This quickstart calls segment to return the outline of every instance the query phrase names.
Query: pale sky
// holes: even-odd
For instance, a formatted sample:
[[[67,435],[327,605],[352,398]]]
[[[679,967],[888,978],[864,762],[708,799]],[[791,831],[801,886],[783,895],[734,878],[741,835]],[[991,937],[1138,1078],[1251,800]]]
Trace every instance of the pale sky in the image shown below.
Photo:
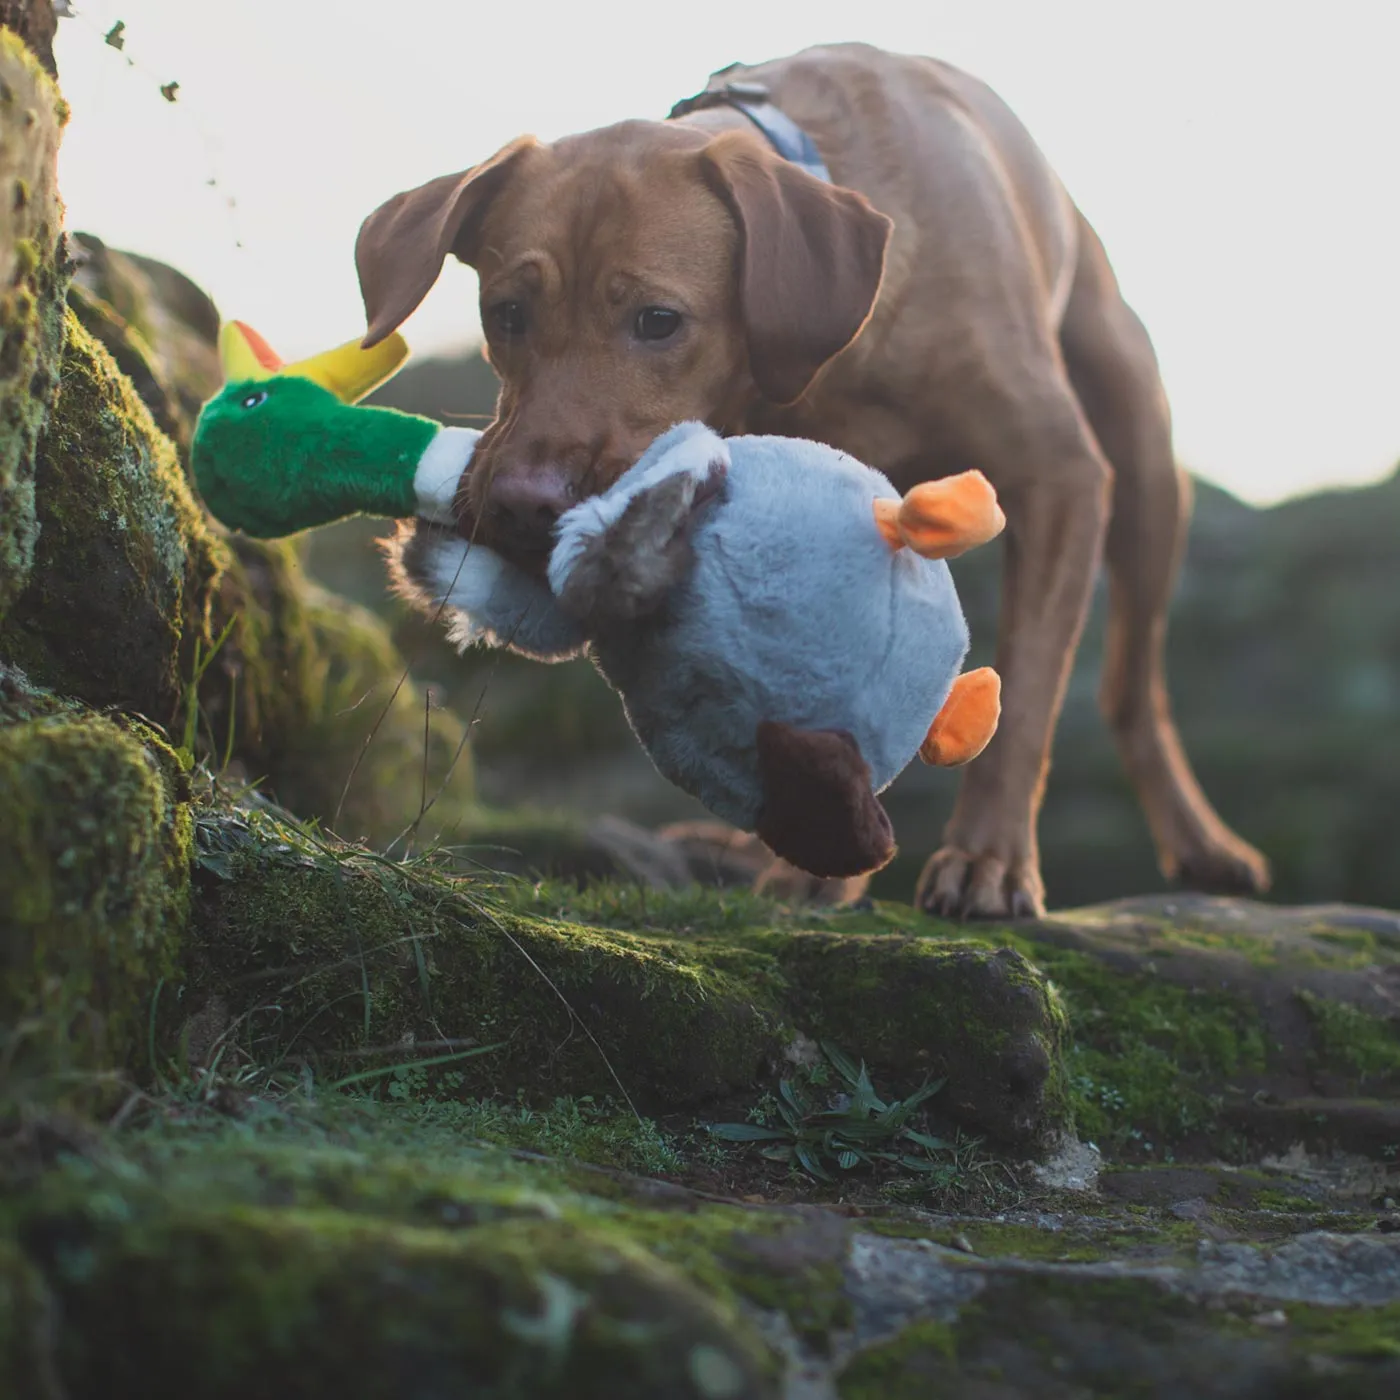
[[[1179,456],[1194,471],[1259,504],[1315,488],[1375,480],[1400,460],[1400,124],[1396,80],[1400,9],[1394,0],[1347,0],[1291,5],[1272,0],[846,0],[778,4],[755,0],[602,0],[564,5],[545,0],[71,0],[79,18],[60,21],[57,59],[72,113],[59,170],[71,226],[174,264],[211,292],[224,315],[249,320],[288,358],[322,349],[363,330],[352,249],[360,219],[395,191],[474,164],[522,131],[547,139],[630,117],[659,117],[726,63],[774,58],[814,43],[853,39],[944,58],[986,80],[1015,108],[1105,242],[1126,294],[1153,334],[1174,408]],[[453,263],[404,331],[418,354],[461,347],[479,338],[473,273]],[[117,53],[100,36],[123,19],[127,47]],[[170,78],[181,84],[173,105],[157,89]]]

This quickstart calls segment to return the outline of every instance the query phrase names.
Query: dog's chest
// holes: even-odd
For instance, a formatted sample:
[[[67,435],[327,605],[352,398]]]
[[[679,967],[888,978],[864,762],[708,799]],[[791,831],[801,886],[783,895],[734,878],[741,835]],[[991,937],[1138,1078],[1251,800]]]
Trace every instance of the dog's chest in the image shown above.
[[[875,389],[867,391],[838,382],[828,385],[820,383],[799,403],[788,407],[757,403],[746,416],[742,432],[810,439],[834,447],[882,472],[902,494],[914,484],[966,468],[966,461],[960,461],[957,446],[933,425],[915,418],[906,405],[890,401]]]

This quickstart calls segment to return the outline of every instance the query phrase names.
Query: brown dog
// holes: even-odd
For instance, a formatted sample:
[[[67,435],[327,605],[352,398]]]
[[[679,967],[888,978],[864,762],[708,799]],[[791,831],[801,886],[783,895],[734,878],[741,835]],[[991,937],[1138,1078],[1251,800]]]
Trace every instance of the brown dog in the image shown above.
[[[1043,911],[1036,829],[1052,734],[1102,552],[1110,569],[1111,615],[1101,701],[1151,825],[1163,871],[1203,890],[1261,890],[1268,883],[1265,860],[1221,823],[1193,777],[1169,712],[1162,658],[1167,606],[1189,509],[1188,481],[1174,463],[1168,410],[1148,334],[1122,299],[1101,244],[1017,119],[985,85],[936,61],[843,44],[713,76],[711,90],[739,80],[765,86],[774,104],[813,138],[833,177],[830,185],[779,157],[743,113],[717,105],[668,122],[630,121],[545,145],[522,137],[477,167],[396,196],[365,220],[356,253],[372,345],[401,324],[431,288],[448,253],[477,268],[488,353],[504,387],[459,498],[461,525],[525,565],[543,566],[558,514],[613,481],[662,429],[695,417],[722,431],[772,431],[824,440],[882,470],[899,490],[976,465],[992,480],[1008,518],[997,667],[1004,682],[1001,730],[965,776],[943,846],[926,864],[916,898],[929,911],[987,918]]]

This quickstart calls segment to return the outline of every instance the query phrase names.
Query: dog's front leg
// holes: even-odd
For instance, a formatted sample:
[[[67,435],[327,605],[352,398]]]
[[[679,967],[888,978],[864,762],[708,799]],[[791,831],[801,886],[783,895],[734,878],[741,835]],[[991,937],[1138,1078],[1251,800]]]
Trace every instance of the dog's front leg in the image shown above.
[[[1050,389],[999,396],[994,411],[980,412],[973,428],[975,461],[993,483],[1006,514],[1004,570],[996,668],[1002,679],[1002,713],[998,732],[984,752],[967,767],[942,847],[926,863],[916,894],[918,907],[945,916],[972,918],[1027,917],[1045,912],[1035,827],[1048,766],[1052,736],[1087,611],[1106,532],[1110,472],[1066,386]]]

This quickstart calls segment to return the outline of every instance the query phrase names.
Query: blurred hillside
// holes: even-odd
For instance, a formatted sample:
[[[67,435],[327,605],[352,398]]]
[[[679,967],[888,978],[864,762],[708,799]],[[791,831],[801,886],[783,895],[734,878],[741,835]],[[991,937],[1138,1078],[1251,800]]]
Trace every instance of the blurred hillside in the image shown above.
[[[1274,897],[1282,901],[1342,900],[1400,906],[1400,472],[1374,487],[1320,494],[1257,510],[1200,481],[1188,552],[1172,615],[1170,674],[1175,711],[1197,773],[1225,819],[1268,854],[1276,867]],[[358,520],[317,532],[308,543],[307,566],[322,582],[384,613],[418,677],[473,723],[479,782],[486,800],[534,802],[605,811],[647,823],[700,814],[698,808],[659,778],[631,739],[615,698],[585,660],[550,668],[487,652],[460,657],[385,594],[379,555],[370,545],[386,523]],[[1067,699],[1040,829],[1049,898],[1061,907],[1162,888],[1145,825],[1095,705],[1105,606],[1102,582]],[[459,423],[483,422],[494,406],[495,378],[478,354],[413,363],[373,399]],[[951,806],[956,779],[914,764],[886,796],[904,854],[876,880],[875,893],[907,899],[921,860],[936,843]],[[1000,557],[993,547],[954,564],[974,636],[973,665],[992,659]]]

